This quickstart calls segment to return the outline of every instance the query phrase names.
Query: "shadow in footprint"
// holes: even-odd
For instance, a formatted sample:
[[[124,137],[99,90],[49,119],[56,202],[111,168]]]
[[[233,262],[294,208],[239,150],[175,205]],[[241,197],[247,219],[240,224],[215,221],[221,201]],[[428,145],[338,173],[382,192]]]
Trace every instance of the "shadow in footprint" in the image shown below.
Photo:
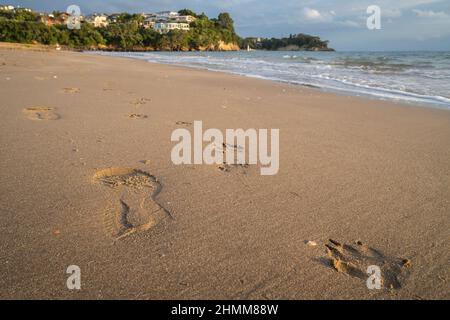
[[[155,198],[161,191],[162,187],[155,177],[148,173],[143,171],[131,168],[115,167],[100,170],[95,173],[93,177],[94,181],[111,188],[117,195],[119,204],[118,209],[114,212],[106,212],[106,224],[108,229],[115,238],[119,239],[138,232],[146,231],[155,226],[164,219],[171,216],[170,212],[156,202]]]
[[[241,170],[239,171],[243,174],[246,174],[249,167],[249,166],[247,163],[243,164],[229,164],[225,162],[224,162],[216,167],[223,172],[230,172],[236,170]]]
[[[63,88],[64,93],[68,93],[72,94],[75,93],[79,93],[80,91],[80,89],[75,87],[66,87],[68,88]]]
[[[182,121],[178,121],[177,120],[176,125],[185,126],[191,126],[192,124],[192,122]]]
[[[401,289],[403,280],[408,276],[407,268],[411,266],[409,259],[402,259],[386,256],[376,249],[366,246],[358,241],[356,245],[343,244],[337,241],[330,239],[326,245],[327,258],[320,259],[320,262],[337,271],[366,281],[369,276],[367,273],[367,268],[372,265],[378,266],[381,270],[383,288],[394,289]]]
[[[147,119],[148,117],[148,116],[144,114],[140,114],[132,113],[127,115],[129,116],[128,117],[131,119]]]
[[[33,120],[56,120],[60,119],[60,116],[56,113],[54,112],[54,108],[40,106],[38,107],[30,107],[23,109],[23,113],[27,116],[28,119]]]

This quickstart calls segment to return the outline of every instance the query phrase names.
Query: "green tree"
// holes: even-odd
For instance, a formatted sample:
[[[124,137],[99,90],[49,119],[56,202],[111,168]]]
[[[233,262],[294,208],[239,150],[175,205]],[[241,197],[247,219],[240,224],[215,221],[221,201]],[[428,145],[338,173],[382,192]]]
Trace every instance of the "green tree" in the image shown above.
[[[60,44],[75,48],[97,48],[102,45],[106,45],[115,50],[140,50],[144,48],[156,50],[185,50],[212,49],[217,48],[220,41],[231,43],[242,42],[234,30],[233,21],[228,13],[221,13],[217,19],[209,19],[204,13],[197,15],[191,10],[183,9],[180,14],[198,16],[196,21],[192,22],[190,31],[174,30],[166,34],[160,34],[152,29],[145,29],[142,25],[144,17],[139,14],[132,14],[124,13],[120,14],[116,22],[102,28],[96,28],[88,23],[82,23],[80,30],[70,30],[63,24],[48,26],[41,22],[41,17],[36,13],[23,10],[9,11],[0,11],[0,41],[20,42],[25,43]],[[62,16],[62,12],[54,12],[56,17]],[[267,42],[267,47],[273,46],[272,42]]]
[[[106,27],[101,29],[102,35],[106,40],[107,44],[117,49],[126,50],[132,50],[134,47],[143,45],[143,40],[142,36],[139,32],[139,24],[135,21],[131,21],[133,22],[123,23],[111,24]]]
[[[221,27],[229,30],[234,32],[234,22],[229,13],[220,13],[218,17],[218,22]]]
[[[149,28],[148,29],[144,28],[140,28],[140,33],[142,38],[142,42],[143,46],[153,48],[151,49],[157,50],[161,48],[162,42],[161,44],[162,36],[162,35],[154,30]]]
[[[80,48],[91,48],[95,47],[99,45],[105,44],[105,40],[100,32],[101,28],[97,29],[90,24],[85,23],[81,25],[81,29],[77,30],[76,29],[72,30],[68,30],[69,34],[69,45]],[[66,30],[65,26],[60,26]]]
[[[133,14],[125,13],[121,13],[117,18],[117,23],[127,23],[136,22],[139,24],[143,23],[143,22],[145,19],[143,15],[139,14]]]
[[[179,30],[172,30],[167,34],[168,42],[169,46],[171,50],[176,51],[180,51],[188,47],[188,39],[185,31]]]
[[[183,9],[178,11],[179,15],[186,16],[191,15],[189,16],[197,17],[197,14],[191,10],[187,9]]]
[[[30,12],[19,8],[13,11],[0,10],[0,17],[1,17],[12,20],[19,21],[27,21],[34,22],[38,20],[39,16],[38,14],[34,12]]]

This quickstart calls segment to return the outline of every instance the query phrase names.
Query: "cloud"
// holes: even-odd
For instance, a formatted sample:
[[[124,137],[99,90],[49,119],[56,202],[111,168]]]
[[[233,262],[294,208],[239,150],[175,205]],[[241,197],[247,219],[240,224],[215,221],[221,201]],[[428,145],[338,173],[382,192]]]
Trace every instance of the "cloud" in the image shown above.
[[[356,28],[360,27],[360,24],[358,22],[351,20],[346,20],[344,21],[339,22],[336,24],[346,27]]]
[[[304,7],[302,11],[302,15],[304,19],[310,22],[328,22],[332,20],[332,17],[333,13],[322,13],[315,9],[307,7]]]
[[[306,19],[311,20],[321,20],[322,18],[322,16],[318,10],[309,8],[307,8],[307,7],[303,9],[303,14]]]
[[[446,13],[442,11],[436,12],[432,10],[425,10],[413,9],[415,10],[411,10],[419,17],[424,18],[449,18],[450,16]]]
[[[402,12],[398,9],[382,9],[382,13],[381,11],[382,16],[389,18],[395,18],[400,17],[402,16]]]

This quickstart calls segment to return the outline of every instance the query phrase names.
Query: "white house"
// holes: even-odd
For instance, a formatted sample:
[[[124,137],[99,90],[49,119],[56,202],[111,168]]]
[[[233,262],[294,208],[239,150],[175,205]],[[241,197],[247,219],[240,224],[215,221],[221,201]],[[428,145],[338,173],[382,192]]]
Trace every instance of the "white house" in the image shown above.
[[[156,22],[154,17],[147,17],[144,21],[143,23],[143,27],[146,28],[154,28]]]
[[[157,15],[158,14],[152,13],[142,13],[141,15],[146,19],[156,19]]]
[[[167,33],[172,30],[179,30],[188,31],[190,30],[189,26],[190,25],[186,23],[168,22],[156,22],[154,26],[154,30],[158,31],[160,33]]]
[[[29,8],[26,8],[19,7],[15,8],[15,10],[28,12],[32,12],[33,11]],[[11,7],[13,6],[8,6]]]
[[[120,15],[119,13],[112,13],[114,14],[110,14],[108,17],[108,21],[111,23],[117,23],[118,21],[118,19]]]
[[[162,12],[157,12],[156,15],[158,16],[162,16],[166,17],[171,18],[178,16],[179,16],[178,12],[172,11],[160,11]]]
[[[0,10],[9,11],[11,11],[15,9],[15,7],[10,5],[2,5],[1,7],[0,5]]]
[[[156,13],[156,20],[159,21],[167,21],[172,20],[179,16],[178,12],[170,11],[162,11]]]
[[[190,15],[187,15],[183,16],[179,16],[175,17],[175,19],[177,22],[186,23],[190,23],[196,20],[196,18]]]
[[[109,22],[108,21],[108,17],[105,15],[95,15],[95,14],[86,18],[86,21],[89,23],[95,25],[93,26],[97,28],[100,27],[104,27],[108,26]]]

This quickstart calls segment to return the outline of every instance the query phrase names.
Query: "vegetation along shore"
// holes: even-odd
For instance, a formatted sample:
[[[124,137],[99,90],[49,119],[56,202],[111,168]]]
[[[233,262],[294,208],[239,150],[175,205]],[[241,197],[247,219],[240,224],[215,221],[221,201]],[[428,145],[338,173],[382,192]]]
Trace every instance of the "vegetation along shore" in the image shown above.
[[[51,14],[35,12],[29,9],[3,7],[0,11],[0,42],[29,43],[51,45],[58,45],[70,49],[93,50],[132,51],[236,51],[242,49],[281,50],[330,51],[327,41],[323,41],[318,37],[304,34],[292,35],[284,39],[242,38],[236,33],[233,20],[228,13],[220,13],[217,18],[210,18],[203,13],[199,14],[187,9],[176,12],[163,12],[156,14],[137,14],[123,13],[107,15],[93,15],[86,17],[80,17],[80,28],[71,29],[66,25],[70,19],[70,15],[64,12],[55,11]]]

